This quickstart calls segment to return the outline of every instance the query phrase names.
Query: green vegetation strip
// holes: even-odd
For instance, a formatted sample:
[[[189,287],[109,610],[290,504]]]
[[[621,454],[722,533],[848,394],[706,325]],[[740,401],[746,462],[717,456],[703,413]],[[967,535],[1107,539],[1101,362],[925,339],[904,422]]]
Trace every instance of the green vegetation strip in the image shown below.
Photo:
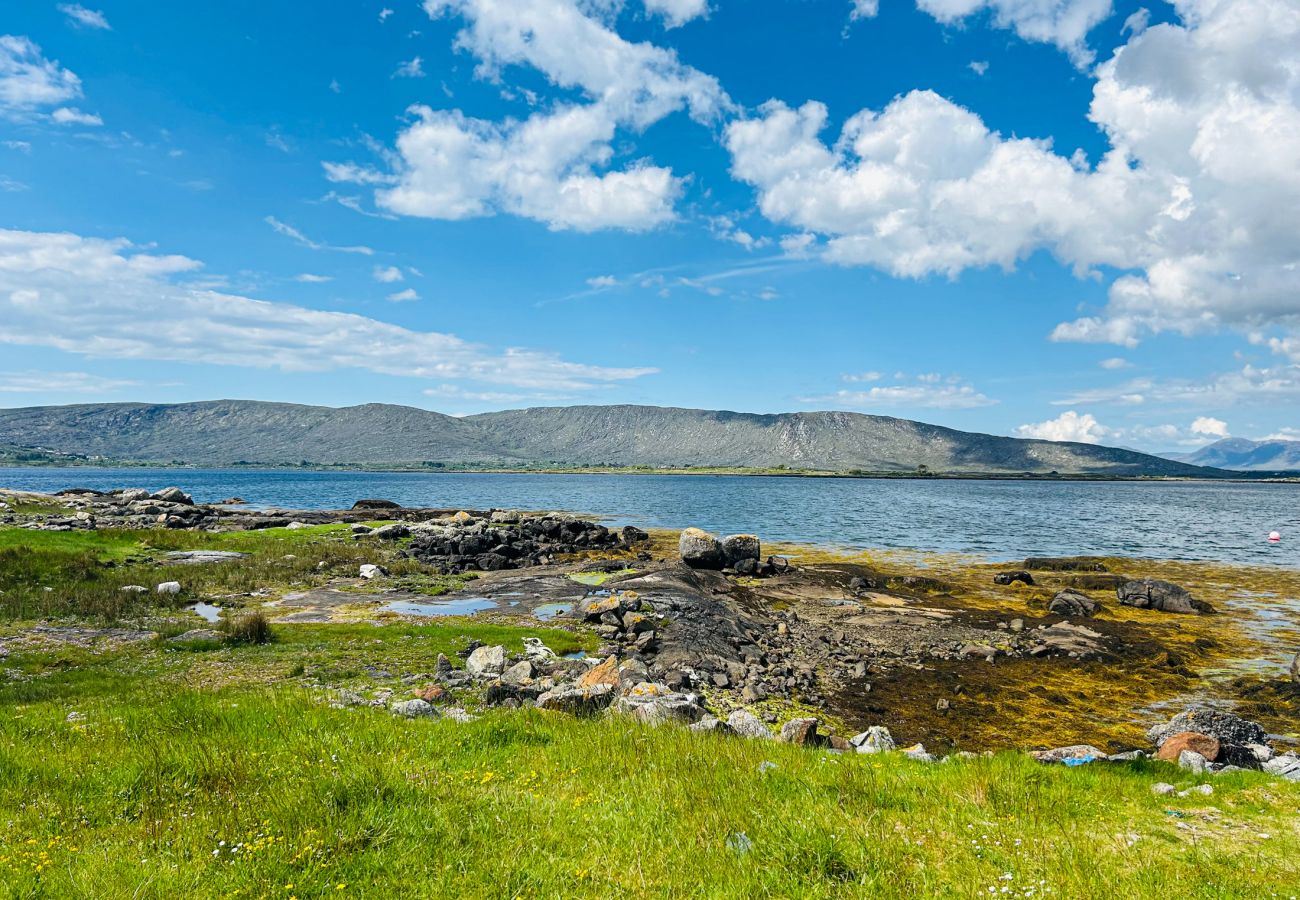
[[[357,664],[367,643],[374,664],[419,663],[437,646],[453,647],[469,626],[456,623],[427,629],[362,627],[286,628],[276,645],[201,653],[166,652],[154,646],[76,663],[52,653],[18,660],[23,675],[0,689],[0,894],[16,897],[511,897],[778,896],[831,897],[1116,896],[1260,897],[1300,882],[1299,788],[1249,773],[1216,778],[1213,797],[1158,798],[1149,786],[1161,778],[1188,786],[1190,778],[1162,764],[1051,768],[1014,754],[928,765],[898,757],[831,756],[791,746],[528,711],[495,711],[472,723],[396,719],[380,708],[330,709],[323,692],[296,686],[294,661],[338,654]],[[256,684],[234,673],[262,672]]]

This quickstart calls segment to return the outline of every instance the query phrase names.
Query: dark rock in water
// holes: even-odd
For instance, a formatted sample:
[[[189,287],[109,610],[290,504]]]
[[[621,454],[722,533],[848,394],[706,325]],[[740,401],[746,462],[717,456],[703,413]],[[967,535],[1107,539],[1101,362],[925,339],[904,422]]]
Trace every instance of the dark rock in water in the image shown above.
[[[1117,590],[1132,579],[1122,575],[1114,574],[1082,574],[1069,577],[1066,583],[1073,588],[1083,590]]]
[[[1117,590],[1118,599],[1121,604],[1138,608],[1173,613],[1215,613],[1214,608],[1209,604],[1195,599],[1184,588],[1168,582],[1152,579],[1128,582]]]
[[[631,545],[649,540],[649,535],[646,531],[631,525],[627,525],[621,530],[620,535],[623,543],[630,546]]]
[[[1100,603],[1094,599],[1076,591],[1068,589],[1056,594],[1048,605],[1048,613],[1070,617],[1092,617],[1102,608]]]
[[[1028,571],[1009,571],[995,574],[993,581],[997,585],[1009,585],[1016,581],[1031,586],[1035,584],[1033,577]]]
[[[1239,745],[1262,744],[1266,737],[1265,729],[1257,723],[1246,720],[1233,714],[1205,707],[1190,707],[1166,723],[1154,726],[1147,733],[1147,738],[1158,747],[1173,735],[1183,732],[1196,732],[1217,738],[1221,743]]]
[[[1103,562],[1095,558],[1085,557],[1032,557],[1025,560],[1024,569],[1043,571],[1104,572],[1108,570]]]
[[[403,508],[400,505],[392,501],[381,499],[362,499],[355,502],[352,508],[354,510],[398,510]]]
[[[750,576],[757,573],[759,566],[759,561],[756,559],[741,559],[736,562],[733,567],[737,575],[746,576]]]
[[[761,558],[761,544],[759,539],[756,535],[748,534],[733,534],[723,538],[721,543],[724,565],[733,567],[742,560],[752,560],[756,562]]]
[[[718,570],[723,567],[724,560],[722,542],[714,535],[697,528],[687,528],[681,534],[679,540],[679,551],[682,561],[693,568]]]

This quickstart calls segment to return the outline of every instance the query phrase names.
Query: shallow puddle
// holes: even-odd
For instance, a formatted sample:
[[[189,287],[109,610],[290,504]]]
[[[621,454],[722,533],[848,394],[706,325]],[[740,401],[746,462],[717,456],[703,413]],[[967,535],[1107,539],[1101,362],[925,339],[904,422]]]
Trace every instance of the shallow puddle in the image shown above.
[[[194,613],[210,623],[218,623],[220,619],[221,608],[214,605],[203,602],[198,602],[186,608],[187,610]]]
[[[533,611],[533,616],[540,620],[551,620],[570,611],[573,607],[573,603],[556,602],[539,604]]]
[[[496,601],[481,597],[467,597],[436,601],[423,602],[405,601],[394,601],[384,604],[383,610],[400,614],[431,617],[472,615],[498,606]]]

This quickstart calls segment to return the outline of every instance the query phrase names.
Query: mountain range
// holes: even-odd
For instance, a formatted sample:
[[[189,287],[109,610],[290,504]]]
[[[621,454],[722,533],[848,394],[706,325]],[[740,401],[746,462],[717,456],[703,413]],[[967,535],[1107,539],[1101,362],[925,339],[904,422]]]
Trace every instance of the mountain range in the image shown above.
[[[1199,465],[1239,471],[1268,472],[1300,471],[1300,441],[1275,439],[1255,441],[1241,438],[1226,438],[1188,454],[1167,455],[1169,459]]]
[[[557,466],[744,467],[911,473],[921,466],[933,473],[1213,477],[1227,474],[1134,451],[1086,444],[1020,439],[965,432],[908,420],[843,412],[806,412],[769,415],[628,405],[536,408],[488,413],[460,418],[411,407],[377,404],[338,408],[255,401],[223,400],[176,404],[122,403],[0,409],[0,444],[125,461],[202,465],[267,464],[519,467]]]

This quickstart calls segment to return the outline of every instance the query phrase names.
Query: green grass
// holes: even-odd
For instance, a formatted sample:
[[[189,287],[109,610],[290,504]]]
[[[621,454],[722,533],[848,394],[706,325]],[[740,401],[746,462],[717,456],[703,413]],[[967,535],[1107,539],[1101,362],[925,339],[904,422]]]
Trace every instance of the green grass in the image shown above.
[[[1162,763],[1047,768],[1015,753],[927,765],[896,756],[831,755],[784,745],[528,711],[479,710],[472,694],[456,700],[485,715],[474,723],[396,720],[381,708],[331,709],[334,689],[410,697],[437,664],[474,640],[519,651],[524,637],[539,637],[558,653],[596,650],[590,633],[448,618],[425,624],[275,624],[269,644],[151,641],[119,647],[13,646],[0,661],[0,898],[649,897],[1289,897],[1300,882],[1300,787],[1252,773],[1216,777],[1213,797],[1156,798],[1150,785],[1161,779],[1185,788],[1201,781]],[[168,635],[185,628],[150,596],[122,595],[119,585],[177,578],[186,586],[176,605],[207,594],[320,583],[365,561],[382,562],[412,586],[434,577],[384,544],[359,543],[334,527],[219,535],[167,531],[33,532],[0,529],[0,601],[9,620],[52,614],[114,622],[134,615]],[[252,559],[214,565],[160,568],[152,562],[168,549],[243,549]]]
[[[160,581],[175,580],[181,582],[183,593],[166,601],[177,607],[205,596],[245,593],[264,588],[278,589],[320,585],[335,575],[356,575],[360,563],[383,563],[398,576],[427,575],[417,562],[393,559],[395,548],[386,543],[353,541],[346,526],[330,525],[291,530],[283,529],[215,534],[188,531],[104,529],[92,531],[52,532],[0,528],[0,621],[72,616],[109,622],[146,614],[161,602],[156,595],[123,593],[122,586],[136,584],[152,589]],[[253,554],[246,560],[189,566],[158,566],[169,550],[230,550]]]
[[[417,664],[438,645],[448,650],[468,636],[464,622],[429,627],[285,626],[277,644],[196,654],[145,648],[62,666],[50,655],[26,660],[23,679],[0,688],[0,897],[94,897],[975,897],[1007,887],[1009,895],[1071,898],[1289,896],[1300,879],[1296,814],[1300,788],[1248,774],[1219,777],[1212,798],[1157,798],[1149,786],[1161,778],[1186,786],[1195,780],[1161,764],[1049,768],[1016,754],[927,765],[897,757],[833,756],[795,747],[529,711],[493,711],[474,724],[396,720],[380,709],[331,709],[306,678],[205,679],[216,656],[243,673],[321,654],[349,654],[368,644],[381,664]],[[498,627],[492,636],[518,640],[525,632]]]

